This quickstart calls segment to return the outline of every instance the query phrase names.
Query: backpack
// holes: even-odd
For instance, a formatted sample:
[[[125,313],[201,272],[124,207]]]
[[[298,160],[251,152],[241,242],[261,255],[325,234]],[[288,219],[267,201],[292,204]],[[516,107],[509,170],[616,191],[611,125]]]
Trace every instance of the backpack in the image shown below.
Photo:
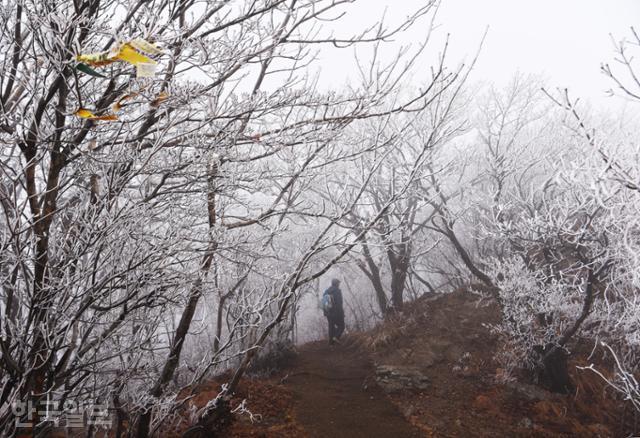
[[[333,295],[326,290],[323,295],[321,303],[322,311],[326,314],[333,308],[334,304],[334,299]]]

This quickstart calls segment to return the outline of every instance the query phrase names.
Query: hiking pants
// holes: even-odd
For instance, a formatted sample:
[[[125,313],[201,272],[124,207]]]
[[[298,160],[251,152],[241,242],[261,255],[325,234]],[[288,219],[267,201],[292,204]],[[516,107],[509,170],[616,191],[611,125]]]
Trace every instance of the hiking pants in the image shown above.
[[[331,313],[327,314],[327,317],[329,329],[329,340],[338,339],[340,338],[343,332],[345,327],[344,320],[344,314],[341,312]]]

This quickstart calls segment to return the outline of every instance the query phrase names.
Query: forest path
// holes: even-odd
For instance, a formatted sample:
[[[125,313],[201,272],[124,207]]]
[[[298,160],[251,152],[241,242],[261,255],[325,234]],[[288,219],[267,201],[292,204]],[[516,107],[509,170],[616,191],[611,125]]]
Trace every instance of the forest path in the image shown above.
[[[329,346],[326,341],[318,341],[303,346],[288,372],[286,384],[294,395],[294,412],[298,422],[304,427],[310,437],[335,438],[359,438],[418,437],[423,435],[408,423],[376,384],[373,374],[373,368],[367,355],[348,345]]]

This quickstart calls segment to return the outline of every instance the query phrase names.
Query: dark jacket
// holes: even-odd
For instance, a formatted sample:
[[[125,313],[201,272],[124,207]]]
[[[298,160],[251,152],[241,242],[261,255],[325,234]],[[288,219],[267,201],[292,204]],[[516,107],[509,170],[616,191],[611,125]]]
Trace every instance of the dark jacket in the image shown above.
[[[342,293],[339,287],[331,285],[325,292],[326,293],[332,295],[334,305],[332,309],[332,312],[343,314],[343,300]]]

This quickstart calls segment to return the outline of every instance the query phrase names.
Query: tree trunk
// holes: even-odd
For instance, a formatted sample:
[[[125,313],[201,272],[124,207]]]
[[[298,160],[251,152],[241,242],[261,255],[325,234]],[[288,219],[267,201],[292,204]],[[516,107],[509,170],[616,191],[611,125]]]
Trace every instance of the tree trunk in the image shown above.
[[[220,342],[222,335],[223,320],[225,303],[228,295],[226,294],[220,296],[218,306],[216,322],[216,334],[214,340],[214,346],[213,344],[214,353],[218,353],[220,348]]]
[[[382,282],[379,269],[370,252],[366,236],[363,236],[362,240],[363,256],[367,266],[365,267],[362,263],[358,263],[358,266],[369,279],[373,286],[376,298],[376,301],[383,316],[388,313],[387,299]]]
[[[150,392],[151,396],[155,398],[162,396],[166,386],[172,379],[178,366],[182,350],[202,292],[202,282],[207,276],[213,262],[215,252],[217,248],[217,242],[212,240],[209,244],[203,257],[200,269],[200,276],[191,289],[188,302],[183,311],[174,337],[171,343],[169,354],[158,379]],[[214,229],[216,222],[216,207],[215,198],[216,190],[214,181],[218,171],[217,163],[210,164],[208,183],[207,201],[208,224],[210,229]],[[149,435],[152,416],[152,407],[150,404],[138,418],[135,434],[136,438],[145,438]]]
[[[392,290],[392,302],[393,306],[396,311],[401,311],[403,307],[404,297],[404,293],[408,273],[411,254],[411,243],[406,241],[399,246],[400,248],[399,254],[390,260],[392,269],[391,292]]]
[[[213,438],[218,436],[231,419],[231,413],[229,403],[230,396],[234,394],[241,379],[248,368],[251,362],[274,328],[278,326],[283,320],[287,310],[294,295],[295,285],[285,298],[284,298],[277,315],[265,328],[255,343],[254,346],[246,351],[241,362],[223,393],[218,395],[215,403],[203,412],[196,424],[183,435],[183,438]]]
[[[151,396],[156,398],[162,396],[166,386],[172,379],[179,363],[182,349],[186,338],[201,295],[201,281],[199,280],[193,287],[187,304],[182,314],[172,343],[171,344],[170,351],[161,373],[156,383],[150,392]],[[137,424],[136,436],[139,438],[145,438],[149,435],[152,416],[152,411],[151,406],[147,406],[147,408],[139,417]]]
[[[443,219],[444,226],[444,230],[441,230],[450,241],[465,265],[470,271],[474,275],[487,286],[493,290],[495,290],[493,283],[489,277],[477,267],[466,250],[457,237],[451,226]]]
[[[534,347],[534,351],[539,355],[537,374],[538,378],[540,384],[549,390],[556,393],[567,394],[572,394],[575,390],[568,371],[568,354],[565,349],[553,344],[548,344],[544,347],[538,346]]]
[[[592,306],[595,299],[595,294],[594,287],[598,274],[589,267],[585,286],[583,304],[581,313],[572,326],[567,329],[562,335],[556,344],[548,344],[544,347],[538,346],[534,347],[534,352],[538,354],[540,359],[537,372],[541,383],[551,391],[566,394],[574,393],[575,389],[570,377],[568,370],[568,354],[564,348],[568,342],[577,332],[582,324],[591,312]],[[605,265],[599,270],[606,269]]]

